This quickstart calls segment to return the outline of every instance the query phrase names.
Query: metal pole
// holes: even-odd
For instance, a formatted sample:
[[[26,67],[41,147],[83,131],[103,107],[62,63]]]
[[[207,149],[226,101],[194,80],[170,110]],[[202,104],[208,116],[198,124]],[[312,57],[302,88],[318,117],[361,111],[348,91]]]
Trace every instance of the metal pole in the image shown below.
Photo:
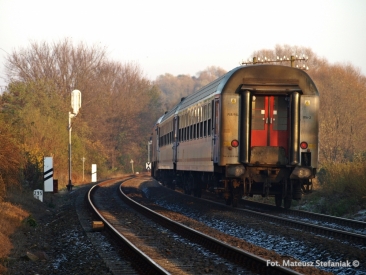
[[[291,54],[291,67],[294,67],[295,57],[296,56],[292,56]]]
[[[69,123],[68,127],[69,131],[69,181],[67,186],[67,190],[70,191],[72,190],[73,184],[72,186],[71,175],[71,128],[72,130],[71,123],[71,118],[75,116],[73,113],[72,115],[70,111],[69,113]]]
[[[150,163],[150,147],[152,143],[152,141],[148,141],[148,163]]]
[[[83,164],[83,183],[84,181],[84,163],[86,159],[85,157],[82,158]]]

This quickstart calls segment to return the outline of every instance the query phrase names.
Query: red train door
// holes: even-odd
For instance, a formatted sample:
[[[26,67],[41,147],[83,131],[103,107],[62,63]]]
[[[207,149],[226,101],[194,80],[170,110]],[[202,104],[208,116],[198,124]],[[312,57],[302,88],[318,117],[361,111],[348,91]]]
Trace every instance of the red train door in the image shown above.
[[[289,123],[288,114],[289,110],[288,105],[289,101],[287,96],[252,96],[252,103],[251,140],[251,146],[279,146],[284,148],[287,154],[288,152]]]

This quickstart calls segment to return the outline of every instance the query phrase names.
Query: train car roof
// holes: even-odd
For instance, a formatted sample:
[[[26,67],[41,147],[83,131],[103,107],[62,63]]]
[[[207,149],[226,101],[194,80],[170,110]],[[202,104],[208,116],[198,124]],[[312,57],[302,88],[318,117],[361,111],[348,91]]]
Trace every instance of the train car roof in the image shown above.
[[[240,66],[235,68],[185,98],[180,101],[177,105],[164,115],[161,121],[164,121],[179,111],[184,109],[198,102],[215,94],[220,94],[224,91],[229,93],[229,90],[234,93],[241,89],[247,89],[255,91],[258,91],[262,89],[270,89],[277,86],[284,86],[289,92],[292,90],[301,90],[303,94],[319,95],[317,89],[314,83],[308,74],[303,70],[287,66],[266,64],[256,64],[258,65]]]
[[[164,114],[161,118],[161,121],[159,123],[164,121],[171,117],[172,116],[177,113],[181,105],[184,100],[184,98],[182,98],[182,100],[170,110]]]

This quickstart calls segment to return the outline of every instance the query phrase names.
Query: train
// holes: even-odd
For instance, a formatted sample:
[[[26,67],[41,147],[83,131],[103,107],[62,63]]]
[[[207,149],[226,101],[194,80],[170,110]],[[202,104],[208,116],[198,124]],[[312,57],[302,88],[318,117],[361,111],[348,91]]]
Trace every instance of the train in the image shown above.
[[[155,124],[150,138],[151,148],[151,176],[170,187],[181,186],[185,193],[200,197],[203,189],[216,193],[220,197],[224,198],[227,205],[237,206],[239,199],[256,195],[274,198],[275,205],[279,207],[290,208],[293,200],[300,200],[303,194],[311,193],[318,165],[318,129],[319,93],[314,82],[305,70],[279,64],[250,64],[237,67],[195,92],[184,98],[173,108],[160,117]]]

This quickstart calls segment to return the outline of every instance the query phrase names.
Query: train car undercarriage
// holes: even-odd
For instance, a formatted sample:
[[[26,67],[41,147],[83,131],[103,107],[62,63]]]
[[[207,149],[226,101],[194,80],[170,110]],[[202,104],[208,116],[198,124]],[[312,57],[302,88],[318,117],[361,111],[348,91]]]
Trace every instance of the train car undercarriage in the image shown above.
[[[292,200],[300,200],[303,194],[311,193],[312,189],[312,178],[308,179],[295,178],[293,171],[287,168],[269,167],[247,167],[245,173],[240,177],[225,177],[221,170],[226,167],[216,167],[217,172],[200,172],[192,171],[160,170],[154,172],[153,176],[161,182],[164,186],[173,189],[177,186],[183,189],[185,194],[192,195],[200,198],[203,190],[215,193],[219,197],[223,197],[228,205],[237,206],[239,200],[245,197],[252,197],[255,195],[260,195],[263,197],[274,197],[276,206],[281,208],[282,202],[285,209],[291,208]]]

